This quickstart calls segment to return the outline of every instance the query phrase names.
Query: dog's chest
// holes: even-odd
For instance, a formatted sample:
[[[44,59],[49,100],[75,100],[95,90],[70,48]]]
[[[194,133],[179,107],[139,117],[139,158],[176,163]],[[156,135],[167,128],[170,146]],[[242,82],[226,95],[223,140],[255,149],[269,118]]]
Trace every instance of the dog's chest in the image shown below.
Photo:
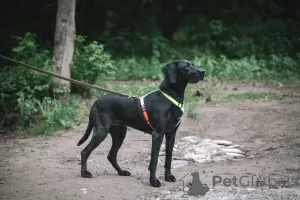
[[[170,131],[179,126],[179,125],[181,121],[182,115],[181,115],[177,117],[175,117],[173,118],[170,123],[168,128],[169,130],[167,131]]]

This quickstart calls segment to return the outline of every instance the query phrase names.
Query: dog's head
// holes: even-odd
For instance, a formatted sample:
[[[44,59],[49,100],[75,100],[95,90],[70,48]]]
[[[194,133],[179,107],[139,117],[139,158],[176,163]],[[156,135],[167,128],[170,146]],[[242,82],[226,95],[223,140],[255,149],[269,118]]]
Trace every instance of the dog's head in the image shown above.
[[[162,71],[166,79],[171,83],[176,83],[179,77],[188,83],[196,83],[203,80],[204,79],[205,71],[204,69],[198,68],[191,62],[187,60],[177,60],[167,64],[166,66],[162,67]]]

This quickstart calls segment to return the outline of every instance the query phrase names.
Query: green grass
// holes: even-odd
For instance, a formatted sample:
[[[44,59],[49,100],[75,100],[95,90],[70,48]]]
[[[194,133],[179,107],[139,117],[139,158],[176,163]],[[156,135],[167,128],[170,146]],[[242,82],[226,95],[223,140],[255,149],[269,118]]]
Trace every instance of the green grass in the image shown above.
[[[188,104],[187,114],[187,118],[189,119],[193,119],[193,120],[197,118],[197,113],[195,109],[197,106],[195,103],[192,103]]]
[[[263,100],[261,99],[268,100],[279,100],[283,98],[279,95],[274,93],[267,92],[263,92],[265,93],[244,93],[234,94],[230,94],[225,97],[226,100],[234,100],[232,99],[241,100],[253,100],[251,101],[258,100]]]
[[[71,98],[65,101],[59,100],[50,101],[46,101],[39,103],[39,107],[41,111],[43,119],[40,121],[40,125],[34,128],[32,131],[34,135],[48,135],[60,130],[68,130],[75,126],[80,124],[84,119],[85,114],[81,111],[86,109],[86,104],[82,102],[79,98],[75,97],[71,97]]]
[[[294,81],[298,80],[300,76],[300,72],[298,68],[299,64],[299,60],[288,56],[275,55],[267,57],[264,59],[257,59],[255,56],[245,57],[238,59],[231,59],[225,56],[216,56],[212,54],[207,54],[200,51],[190,60],[196,65],[206,70],[205,78],[216,78],[225,81],[253,81],[255,80],[260,82],[271,81]],[[154,58],[132,58],[130,59],[119,59],[115,61],[116,66],[123,66],[118,69],[116,78],[120,80],[131,80],[154,79],[163,78],[160,68],[172,60],[166,59],[164,61]]]

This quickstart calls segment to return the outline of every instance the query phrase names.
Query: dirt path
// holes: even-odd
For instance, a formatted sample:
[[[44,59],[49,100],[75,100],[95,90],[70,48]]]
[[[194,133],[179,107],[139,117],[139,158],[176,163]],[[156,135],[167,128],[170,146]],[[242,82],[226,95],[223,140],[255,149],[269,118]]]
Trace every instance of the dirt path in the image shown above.
[[[106,159],[111,143],[110,135],[92,154],[88,162],[88,167],[95,177],[91,179],[84,179],[80,177],[80,152],[87,143],[78,148],[76,144],[85,130],[86,123],[70,131],[54,137],[39,137],[23,139],[16,139],[1,136],[0,144],[0,199],[6,200],[69,199],[75,200],[80,199],[129,199],[161,199],[162,193],[167,190],[164,194],[181,190],[182,182],[170,183],[163,182],[162,188],[154,188],[149,186],[148,160],[146,161],[149,156],[151,143],[150,136],[134,130],[129,129],[127,136],[118,156],[118,163],[133,174],[129,177],[119,177]],[[242,150],[246,152],[245,158],[217,163],[192,163],[183,167],[173,169],[173,174],[179,179],[191,171],[199,171],[201,182],[207,184],[212,190],[212,177],[218,175],[224,178],[240,177],[244,175],[257,175],[280,177],[288,176],[300,177],[300,98],[294,98],[281,101],[272,101],[242,102],[230,105],[215,106],[207,105],[197,108],[197,120],[188,119],[185,115],[182,124],[178,131],[177,140],[185,136],[194,135],[204,138],[228,140],[240,145]],[[244,194],[252,199],[268,199],[270,192],[274,195],[271,199],[300,199],[300,186],[293,186],[285,197],[278,196],[284,189],[267,189],[265,194],[257,194],[261,189],[248,190]],[[231,191],[240,187],[225,187],[220,185],[203,197],[198,199],[240,199],[223,192],[227,189]],[[158,168],[158,174],[163,176],[163,163],[164,159],[162,155]],[[189,174],[184,180],[188,183],[192,178]],[[242,91],[248,91],[246,87]]]

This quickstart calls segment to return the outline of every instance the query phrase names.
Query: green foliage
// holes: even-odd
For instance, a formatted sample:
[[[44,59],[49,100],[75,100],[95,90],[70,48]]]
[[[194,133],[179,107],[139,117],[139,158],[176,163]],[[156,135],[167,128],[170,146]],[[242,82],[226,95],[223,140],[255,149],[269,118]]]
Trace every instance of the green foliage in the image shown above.
[[[111,79],[115,77],[115,72],[117,69],[109,53],[104,51],[104,46],[95,41],[89,43],[86,41],[86,37],[82,36],[77,36],[75,40],[75,50],[72,61],[71,70],[71,77],[74,79],[85,82],[91,84],[95,84],[97,80],[106,81]],[[72,84],[72,93],[78,93],[86,97],[90,97],[91,93],[91,90],[75,84]]]
[[[300,65],[300,60],[289,56],[272,55],[265,58],[255,58],[255,56],[245,57],[237,59],[231,59],[224,55],[216,56],[198,52],[198,55],[191,59],[190,60],[196,65],[206,70],[205,78],[217,78],[224,81],[241,80],[258,80],[262,81],[267,80],[297,80],[300,76],[300,70],[298,66]],[[128,80],[129,79],[135,80],[136,79],[158,79],[163,77],[161,69],[166,63],[160,61],[153,56],[151,59],[139,58],[124,59],[116,61],[116,64],[119,68],[117,75],[118,79]]]
[[[49,98],[45,98],[42,102],[38,102],[39,108],[41,112],[43,119],[41,125],[33,130],[33,133],[37,135],[44,134],[49,134],[60,130],[63,129],[67,130],[80,123],[83,119],[82,115],[79,112],[82,107],[80,104],[79,100],[76,98],[72,97],[66,101],[52,100]]]
[[[234,94],[230,94],[225,97],[225,99],[231,100],[235,99],[240,100],[246,99],[247,100],[259,100],[263,99],[268,100],[278,100],[282,99],[282,96],[279,95],[274,93],[269,93],[263,92],[265,93],[244,93]]]
[[[68,128],[72,125],[71,120],[76,121],[75,114],[75,105],[66,106],[61,102],[51,102],[51,104],[47,104],[48,101],[43,100],[52,97],[51,84],[51,77],[23,67],[10,65],[5,72],[0,74],[0,79],[6,81],[1,81],[0,86],[1,95],[0,98],[0,112],[4,113],[0,119],[0,126],[8,126],[17,125],[18,128],[24,129],[34,125],[41,115],[44,115],[43,128],[37,132],[50,132],[50,130],[57,130],[60,128]],[[77,44],[71,70],[71,74],[72,78],[94,84],[97,79],[108,80],[114,77],[115,69],[109,53],[105,53],[103,46],[95,42],[85,45],[85,37],[78,36],[76,40]],[[49,52],[43,49],[37,44],[35,34],[27,33],[22,37],[15,37],[17,44],[13,49],[13,58],[17,60],[37,67],[48,71],[52,71],[51,64],[51,56]],[[66,92],[67,88],[61,87],[54,90],[54,94]],[[53,106],[51,109],[45,106]],[[66,120],[69,115],[70,120]],[[55,118],[60,121],[54,121]]]
[[[300,11],[296,8],[292,9],[294,4],[290,2],[283,5],[274,0],[248,2],[233,0],[226,2],[214,0],[208,2],[196,1],[178,1],[174,7],[174,2],[144,1],[129,1],[124,5],[120,6],[115,0],[110,3],[103,3],[96,1],[81,1],[79,5],[76,32],[80,34],[84,33],[87,37],[77,35],[74,55],[71,67],[71,77],[78,80],[93,84],[113,79],[121,80],[140,79],[159,79],[163,77],[160,68],[170,61],[177,59],[188,59],[206,70],[206,78],[225,80],[295,80],[300,78],[299,58],[300,34],[299,17],[293,14]],[[0,126],[9,125],[16,123],[24,128],[34,124],[40,115],[44,115],[45,130],[58,130],[52,127],[66,128],[70,126],[68,122],[57,122],[54,118],[64,117],[62,110],[72,115],[72,108],[63,108],[62,102],[52,102],[53,109],[47,109],[43,98],[51,96],[50,77],[22,67],[8,66],[0,76],[0,97],[0,112],[5,113],[0,119]],[[38,45],[34,34],[28,33],[24,36],[15,38],[18,43],[13,49],[13,58],[46,70],[51,71],[51,56],[49,52],[40,47],[53,38],[44,27],[40,27],[33,21],[34,26],[39,34]],[[120,87],[112,88],[119,91],[138,95],[142,95],[149,87],[141,88],[133,86],[129,87]],[[50,24],[54,18],[47,13],[55,13],[53,6],[41,19],[41,24]],[[40,12],[42,4],[33,3],[28,7],[31,12]],[[90,92],[80,86],[72,84],[72,93]],[[10,43],[1,38],[1,49],[11,49]],[[61,93],[65,92],[64,88],[59,88],[54,92]],[[194,97],[188,94],[185,101],[191,101]],[[7,36],[2,38],[11,37],[9,32],[4,32]],[[28,27],[24,26],[21,31],[26,32]],[[40,129],[40,133],[47,132]]]
[[[211,56],[204,56],[196,58],[194,61],[196,65],[201,66],[206,69],[206,77],[213,77],[218,78],[222,80],[274,80],[291,79],[295,79],[299,78],[299,73],[296,73],[297,71],[296,67],[300,64],[299,60],[294,59],[290,57],[282,57],[273,55],[265,59],[256,59],[254,56],[250,57],[245,57],[241,59],[229,59],[224,56],[219,57]]]
[[[188,106],[187,113],[187,117],[190,119],[196,119],[197,117],[197,113],[195,108],[198,106],[194,103],[190,103]]]
[[[36,103],[44,97],[49,95],[49,85],[50,77],[39,73],[35,71],[12,65],[8,67],[4,73],[0,73],[0,79],[5,81],[0,82],[1,97],[0,110],[5,115],[1,115],[0,122],[0,126],[11,125],[17,121],[22,128],[30,125],[30,122],[34,121],[34,117],[37,112]],[[33,65],[45,70],[50,70],[51,66],[49,52],[41,49],[35,41],[35,34],[28,33],[21,37],[16,37],[18,44],[13,50],[13,58],[25,63]]]
[[[117,69],[115,66],[110,54],[104,51],[104,46],[94,41],[90,43],[85,45],[86,41],[86,37],[81,36],[77,36],[75,41],[76,49],[73,57],[71,69],[71,78],[78,80],[83,81],[90,84],[94,84],[98,78],[104,80],[108,80],[114,78],[115,72]]]
[[[162,74],[161,69],[162,65],[159,60],[154,57],[153,57],[149,59],[143,58],[136,58],[120,59],[115,62],[118,69],[117,74],[116,72],[116,77],[121,80],[126,80],[147,79],[157,79],[162,78]]]

